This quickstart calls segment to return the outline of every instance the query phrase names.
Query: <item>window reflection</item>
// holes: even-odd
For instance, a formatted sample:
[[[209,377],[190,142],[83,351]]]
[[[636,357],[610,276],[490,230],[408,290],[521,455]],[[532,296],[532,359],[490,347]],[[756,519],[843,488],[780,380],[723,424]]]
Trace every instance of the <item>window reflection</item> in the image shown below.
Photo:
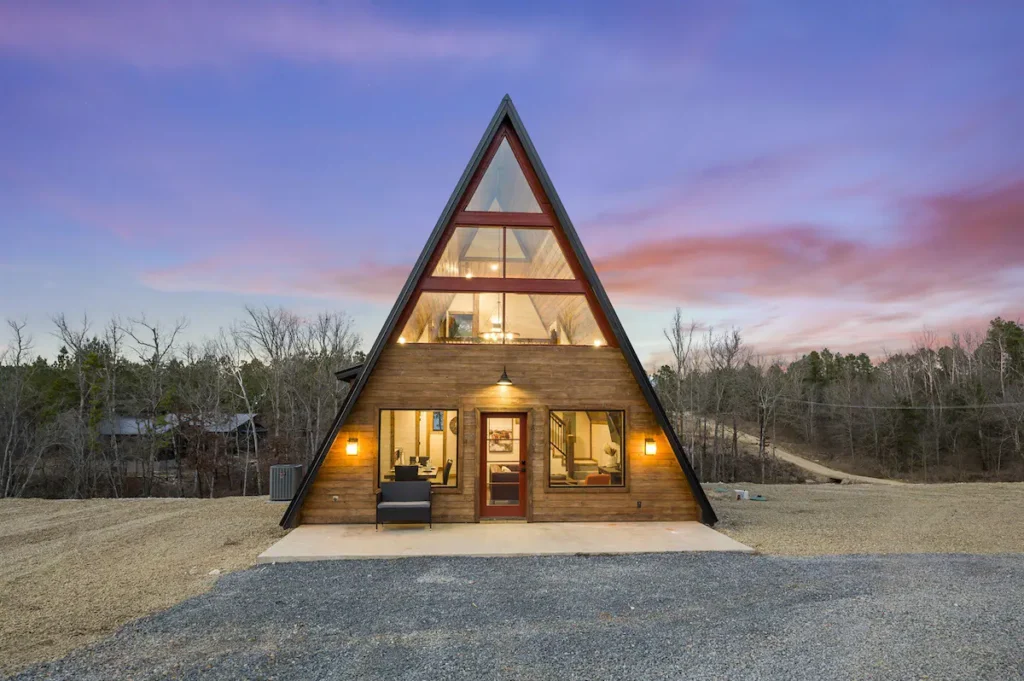
[[[440,277],[490,278],[573,279],[574,274],[553,231],[547,228],[478,227],[457,227],[453,231],[433,271],[433,276]]]
[[[505,343],[564,345],[602,345],[606,342],[584,294],[445,293],[441,292],[424,292],[420,296],[400,335],[399,343]]]
[[[380,410],[378,481],[390,481],[405,479],[429,480],[434,486],[457,486],[458,410],[437,409],[433,410]]]
[[[550,450],[549,485],[555,487],[620,487],[625,485],[624,411],[562,411],[550,410],[549,415],[549,444]]]
[[[465,209],[469,211],[541,213],[542,211],[506,138],[502,140]]]

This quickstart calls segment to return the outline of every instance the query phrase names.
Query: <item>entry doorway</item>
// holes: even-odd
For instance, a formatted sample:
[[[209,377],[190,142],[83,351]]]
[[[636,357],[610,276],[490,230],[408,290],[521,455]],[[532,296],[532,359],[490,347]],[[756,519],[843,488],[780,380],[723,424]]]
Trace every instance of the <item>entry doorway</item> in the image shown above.
[[[526,517],[527,471],[527,415],[523,413],[483,413],[481,417],[480,462],[479,488],[480,492],[480,517]]]

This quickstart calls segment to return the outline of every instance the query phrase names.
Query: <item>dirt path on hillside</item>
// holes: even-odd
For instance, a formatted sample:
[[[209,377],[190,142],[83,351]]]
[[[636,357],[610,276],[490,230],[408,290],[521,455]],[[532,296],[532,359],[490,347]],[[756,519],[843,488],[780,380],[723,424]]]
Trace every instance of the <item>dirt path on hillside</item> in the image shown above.
[[[828,467],[779,447],[775,446],[774,453],[777,458],[796,466],[820,478],[831,480],[837,480],[852,483],[880,484],[884,485],[901,486],[909,483],[892,479],[878,478],[853,474]],[[756,450],[758,446],[758,437],[738,429],[737,438],[739,442],[752,447]],[[706,419],[713,429],[715,423],[713,419]],[[726,431],[731,432],[731,425],[724,424]],[[691,415],[687,414],[687,419],[694,419]]]
[[[898,480],[871,477],[852,474],[828,467],[792,453],[777,446],[773,449],[775,456],[781,460],[788,462],[818,476],[836,480],[836,479],[850,482],[901,486],[908,484]],[[756,448],[758,444],[758,437],[738,430],[738,440]]]

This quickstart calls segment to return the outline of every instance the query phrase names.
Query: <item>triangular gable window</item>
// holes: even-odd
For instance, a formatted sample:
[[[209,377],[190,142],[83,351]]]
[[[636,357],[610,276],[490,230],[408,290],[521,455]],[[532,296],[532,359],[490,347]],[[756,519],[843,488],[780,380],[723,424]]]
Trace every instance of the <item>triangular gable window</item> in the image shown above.
[[[477,187],[465,210],[469,211],[496,212],[540,213],[541,209],[512,150],[507,138],[503,138],[498,148]]]

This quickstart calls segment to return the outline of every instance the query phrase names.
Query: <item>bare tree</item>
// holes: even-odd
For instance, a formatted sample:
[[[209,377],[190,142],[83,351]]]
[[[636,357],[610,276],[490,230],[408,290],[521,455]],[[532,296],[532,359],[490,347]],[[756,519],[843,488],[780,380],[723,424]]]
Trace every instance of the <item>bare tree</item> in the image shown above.
[[[689,360],[695,334],[698,327],[696,321],[691,321],[688,326],[684,326],[681,309],[677,307],[674,312],[671,326],[662,331],[668,342],[674,359],[675,381],[675,429],[678,437],[682,440],[684,436],[684,420],[683,399],[685,375]],[[691,433],[691,452],[693,447],[693,437]],[[691,396],[691,411],[692,409],[692,394]]]
[[[168,437],[162,427],[167,424],[164,416],[167,412],[169,395],[167,377],[167,363],[172,355],[177,337],[187,326],[187,320],[179,319],[168,329],[158,322],[149,322],[144,315],[136,319],[131,319],[126,331],[135,343],[133,350],[143,366],[143,387],[140,401],[146,420],[146,436],[148,440],[148,462],[144,479],[144,493],[148,495],[151,491],[153,482],[153,470],[159,450]]]

